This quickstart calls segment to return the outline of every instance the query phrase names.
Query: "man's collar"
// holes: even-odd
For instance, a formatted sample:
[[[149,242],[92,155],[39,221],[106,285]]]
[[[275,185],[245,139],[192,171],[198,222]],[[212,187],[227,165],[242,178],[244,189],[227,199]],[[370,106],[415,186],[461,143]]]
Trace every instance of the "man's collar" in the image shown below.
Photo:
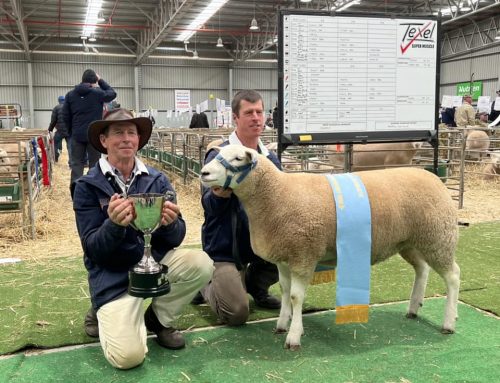
[[[236,131],[234,131],[230,134],[229,139],[229,143],[232,144],[243,145],[239,139],[236,133]],[[267,157],[269,154],[269,152],[267,148],[265,147],[260,138],[259,137],[258,144],[259,152],[263,155]]]
[[[101,157],[99,160],[99,165],[103,174],[105,175],[109,172],[110,172],[114,175],[116,174],[116,170],[117,168],[111,165],[108,160],[106,155],[106,157]],[[136,156],[135,159],[135,163],[134,168],[132,172],[137,175],[142,173],[149,174],[149,172],[147,168],[143,162]]]

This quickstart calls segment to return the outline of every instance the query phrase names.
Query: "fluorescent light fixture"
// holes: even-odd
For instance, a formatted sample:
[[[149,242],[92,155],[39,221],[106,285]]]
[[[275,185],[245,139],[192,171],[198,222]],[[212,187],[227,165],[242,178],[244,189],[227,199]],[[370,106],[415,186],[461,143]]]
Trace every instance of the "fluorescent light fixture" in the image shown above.
[[[95,32],[96,26],[98,22],[98,15],[102,5],[103,0],[88,0],[88,3],[86,17],[84,24],[85,24],[82,34],[85,36],[89,36]]]
[[[88,39],[89,42],[95,42],[96,40],[95,36],[93,35],[91,35]]]
[[[217,41],[216,47],[220,48],[223,47],[224,47],[222,40],[222,39],[220,36]]]
[[[196,31],[196,30],[215,14],[228,0],[212,0],[208,6],[187,26],[185,31],[183,32],[177,37],[177,41],[185,41],[189,39]]]
[[[358,5],[359,4],[359,0],[353,0],[351,1],[346,1],[338,6],[338,8],[334,9],[336,12],[340,12],[345,10],[349,8],[354,5]]]
[[[308,3],[312,1],[313,0],[300,0],[300,2],[304,3]]]
[[[449,15],[453,12],[456,12],[457,8],[456,6],[452,6],[448,8],[445,8],[441,9],[441,14],[444,15]]]

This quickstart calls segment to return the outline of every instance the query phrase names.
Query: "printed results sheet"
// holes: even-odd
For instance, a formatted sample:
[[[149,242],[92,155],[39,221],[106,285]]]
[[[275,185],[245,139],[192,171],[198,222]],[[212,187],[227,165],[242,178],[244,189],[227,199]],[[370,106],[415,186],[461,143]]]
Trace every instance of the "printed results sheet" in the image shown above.
[[[435,129],[436,66],[437,54],[437,20],[352,17],[336,17],[312,15],[292,15],[283,15],[283,98],[284,134],[341,132],[431,130]]]

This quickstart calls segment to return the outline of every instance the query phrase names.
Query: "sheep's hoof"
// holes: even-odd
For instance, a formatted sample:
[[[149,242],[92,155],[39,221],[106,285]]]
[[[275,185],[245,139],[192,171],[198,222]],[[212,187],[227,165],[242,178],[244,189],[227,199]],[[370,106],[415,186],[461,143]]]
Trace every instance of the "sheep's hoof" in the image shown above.
[[[288,349],[292,351],[299,351],[301,347],[301,345],[299,344],[292,344],[294,345],[287,343],[285,343],[285,349]]]
[[[411,319],[415,319],[417,318],[417,314],[415,313],[407,313],[406,316],[406,318]]]
[[[442,328],[441,331],[441,333],[446,335],[453,334],[456,332],[452,329]]]
[[[287,329],[277,328],[275,328],[274,331],[275,334],[282,334],[287,333]]]

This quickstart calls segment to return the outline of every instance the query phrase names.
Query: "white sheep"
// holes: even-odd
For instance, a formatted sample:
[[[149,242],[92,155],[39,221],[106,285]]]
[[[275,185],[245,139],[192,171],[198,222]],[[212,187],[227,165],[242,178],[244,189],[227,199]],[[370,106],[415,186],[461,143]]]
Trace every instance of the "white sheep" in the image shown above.
[[[6,149],[2,147],[0,147],[0,176],[15,176],[17,173],[17,167],[14,163]]]
[[[353,145],[353,152],[351,170],[353,171],[382,169],[392,166],[407,166],[412,164],[412,159],[423,144],[422,142],[398,142],[394,143],[385,143],[357,144]],[[343,167],[344,163],[344,156],[330,155],[330,165]],[[333,145],[326,146],[333,152],[337,147]],[[344,154],[343,147],[341,153]]]
[[[490,144],[490,140],[488,135],[485,131],[479,130],[472,130],[467,132],[466,139],[466,150],[471,152],[470,157],[477,159],[475,160],[480,160],[482,156],[489,148]]]
[[[482,171],[483,174],[484,172],[484,176],[483,176],[485,180],[492,180],[496,178],[496,179],[500,180],[500,152],[490,152],[490,162],[485,165]]]
[[[256,254],[278,266],[280,284],[282,291],[282,305],[276,331],[285,333],[291,315],[291,325],[284,346],[294,350],[299,348],[303,331],[302,318],[302,307],[306,288],[311,281],[317,262],[327,254],[333,256],[336,263],[336,212],[333,194],[328,179],[323,175],[303,173],[286,173],[279,170],[266,158],[253,150],[240,145],[228,145],[220,149],[219,155],[235,168],[231,170],[216,158],[201,169],[201,181],[206,187],[223,186],[227,177],[232,176],[230,186],[240,200],[248,216],[252,249]],[[456,209],[448,191],[438,177],[425,170],[413,168],[398,168],[357,173],[365,185],[370,200],[372,227],[372,245],[371,264],[378,263],[397,253],[413,266],[415,275],[407,316],[413,318],[422,304],[430,266],[444,279],[447,289],[447,298],[442,332],[454,333],[457,311],[458,292],[460,281],[460,269],[453,259],[458,237]],[[247,172],[253,162],[255,167],[241,181],[239,173]]]

